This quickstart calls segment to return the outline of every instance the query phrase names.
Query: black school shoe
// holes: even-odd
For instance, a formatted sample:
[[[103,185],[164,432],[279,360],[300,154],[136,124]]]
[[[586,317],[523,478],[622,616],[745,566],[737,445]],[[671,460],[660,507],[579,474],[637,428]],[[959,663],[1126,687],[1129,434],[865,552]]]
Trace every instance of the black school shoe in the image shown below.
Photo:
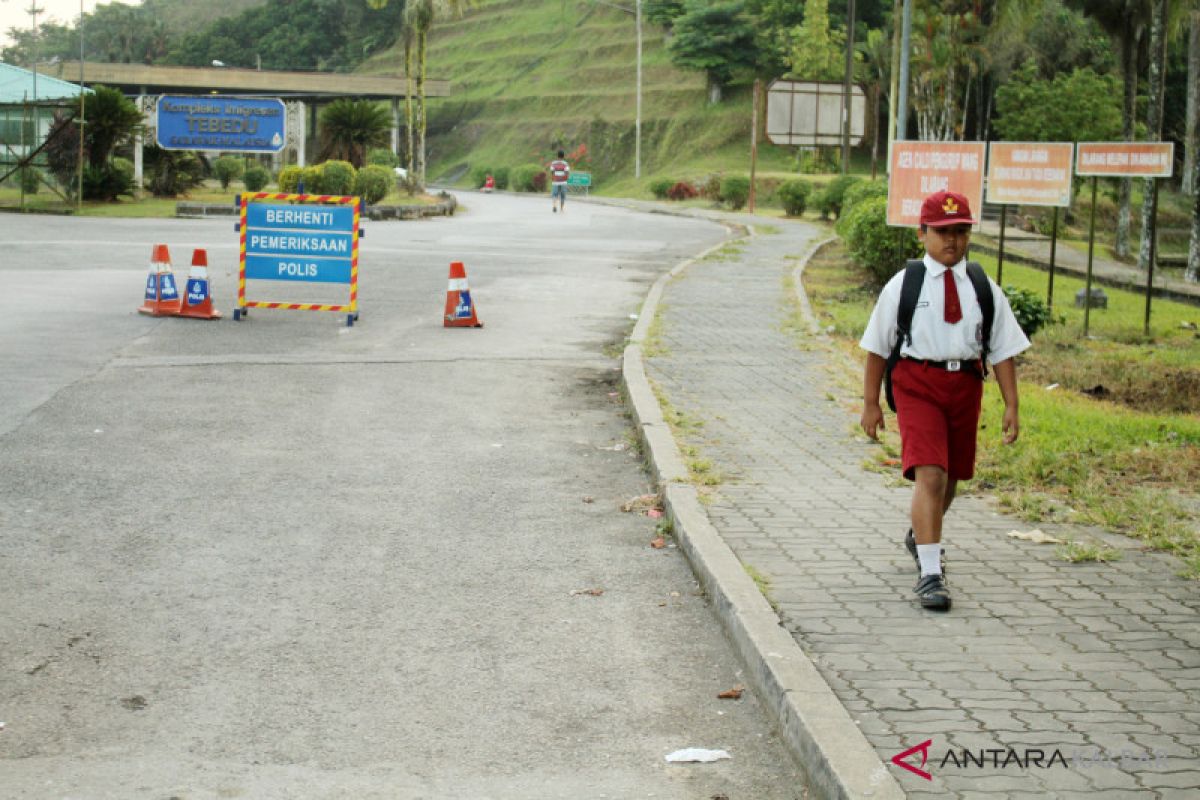
[[[905,546],[915,562],[919,576],[921,568],[914,535],[911,527],[907,533],[905,539]],[[941,550],[941,567],[944,576],[946,573],[946,561],[944,553],[944,549]]]
[[[942,575],[929,575],[920,578],[915,587],[914,591],[922,606],[927,609],[949,611],[952,601]]]

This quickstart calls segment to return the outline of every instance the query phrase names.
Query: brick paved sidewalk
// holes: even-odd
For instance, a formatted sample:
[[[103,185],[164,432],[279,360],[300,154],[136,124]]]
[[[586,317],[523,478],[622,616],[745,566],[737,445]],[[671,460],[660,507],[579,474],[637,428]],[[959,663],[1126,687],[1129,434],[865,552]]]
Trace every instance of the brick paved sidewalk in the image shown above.
[[[812,226],[768,220],[780,233],[752,237],[738,257],[697,262],[666,288],[661,311],[664,354],[647,360],[647,372],[675,408],[703,421],[701,451],[728,478],[707,513],[739,558],[771,581],[768,593],[786,625],[911,797],[1197,798],[1200,790],[1200,585],[1181,580],[1171,559],[1128,546],[1121,561],[1109,564],[1071,564],[1057,559],[1054,547],[1011,539],[1006,532],[1029,526],[996,513],[984,498],[959,498],[947,519],[946,534],[954,608],[948,615],[923,612],[910,597],[917,572],[902,543],[910,491],[860,467],[872,451],[849,412],[828,398],[833,360],[824,347],[800,348],[780,326],[791,309],[783,280],[820,233]],[[928,740],[930,782],[889,763],[892,755]],[[1008,747],[1025,763],[1027,749],[1043,751],[1042,765],[1011,762]],[[987,766],[965,762],[963,748]],[[1057,749],[1066,763],[1047,766]]]

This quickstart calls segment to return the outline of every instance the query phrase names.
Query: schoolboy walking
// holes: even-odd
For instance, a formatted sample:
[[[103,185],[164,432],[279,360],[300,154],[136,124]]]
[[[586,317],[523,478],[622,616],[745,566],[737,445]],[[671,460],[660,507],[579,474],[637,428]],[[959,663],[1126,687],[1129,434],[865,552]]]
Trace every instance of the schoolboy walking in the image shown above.
[[[550,163],[549,168],[551,174],[552,190],[551,196],[553,212],[565,211],[565,202],[570,171],[570,165],[564,160],[565,152],[560,149],[557,153],[557,159]],[[557,198],[558,205],[554,206]]]
[[[1001,289],[965,257],[974,220],[966,196],[945,190],[928,196],[921,207],[919,237],[926,250],[923,260],[910,262],[884,286],[859,345],[868,352],[864,375],[864,405],[860,426],[874,440],[884,425],[879,389],[890,372],[889,403],[893,400],[901,435],[903,475],[914,484],[911,506],[911,525],[904,543],[920,570],[914,593],[924,608],[948,611],[952,601],[944,578],[941,541],[944,516],[955,496],[958,483],[973,477],[983,384],[990,362],[1004,400],[1003,441],[1010,445],[1019,435],[1018,392],[1014,357],[1030,346]]]

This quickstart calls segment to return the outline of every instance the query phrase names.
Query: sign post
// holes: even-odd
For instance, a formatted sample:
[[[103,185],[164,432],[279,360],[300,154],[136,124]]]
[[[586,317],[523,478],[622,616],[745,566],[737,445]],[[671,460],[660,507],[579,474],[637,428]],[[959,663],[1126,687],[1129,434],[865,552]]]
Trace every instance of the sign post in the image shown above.
[[[866,95],[858,85],[851,86],[849,102],[842,82],[794,81],[775,79],[768,85],[765,135],[773,144],[807,146],[840,145],[849,138],[849,144],[858,145],[865,134]],[[843,121],[848,113],[847,131],[843,127]]]
[[[983,189],[985,142],[897,141],[893,143],[888,194],[887,224],[894,226],[915,227],[919,225],[920,209],[925,197],[934,192],[945,190],[955,191],[966,196],[972,208],[981,209]]]
[[[210,95],[192,96],[162,95],[156,103],[156,141],[162,149],[263,153],[279,153],[286,143],[286,116],[284,103],[276,98],[248,98]]]
[[[1006,213],[1009,205],[1054,206],[1054,220],[1052,234],[1048,304],[1052,305],[1053,284],[1055,264],[1058,208],[1070,206],[1072,191],[1072,167],[1074,148],[1073,143],[1009,142],[991,142],[988,149],[987,202],[1001,205],[1001,223],[997,278],[998,285],[1002,282]]]
[[[235,321],[247,316],[249,308],[263,308],[347,312],[347,326],[351,327],[358,318],[357,296],[361,201],[359,197],[258,193],[242,193],[240,207],[240,265],[238,303],[234,313]],[[349,285],[349,301],[345,304],[295,303],[247,300],[247,279]]]
[[[1092,252],[1094,245],[1095,223],[1096,183],[1099,177],[1145,177],[1153,182],[1152,211],[1152,222],[1156,219],[1158,178],[1170,177],[1173,172],[1174,142],[1110,142],[1106,143],[1079,143],[1076,162],[1076,175],[1093,177],[1091,224],[1089,234],[1089,257],[1087,275],[1084,328],[1084,337],[1088,334],[1089,314],[1091,299],[1092,265]],[[1156,225],[1149,231],[1143,231],[1142,235],[1151,237],[1146,289],[1144,331],[1148,336],[1151,311],[1153,276],[1156,257]]]

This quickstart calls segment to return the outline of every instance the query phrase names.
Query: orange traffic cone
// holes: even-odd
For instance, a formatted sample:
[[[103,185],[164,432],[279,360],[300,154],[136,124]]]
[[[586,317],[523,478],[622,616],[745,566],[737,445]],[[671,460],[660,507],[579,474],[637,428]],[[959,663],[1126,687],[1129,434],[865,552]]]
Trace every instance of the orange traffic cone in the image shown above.
[[[213,308],[212,302],[206,250],[202,249],[195,249],[179,316],[203,319],[221,319],[221,313]]]
[[[171,267],[169,252],[166,245],[158,244],[153,247],[150,269],[145,290],[145,299],[143,305],[138,309],[139,313],[155,316],[169,316],[179,314],[182,303]]]
[[[449,281],[444,316],[444,327],[483,327],[483,323],[478,320],[474,304],[470,294],[464,266],[462,262],[452,262],[450,266]]]

